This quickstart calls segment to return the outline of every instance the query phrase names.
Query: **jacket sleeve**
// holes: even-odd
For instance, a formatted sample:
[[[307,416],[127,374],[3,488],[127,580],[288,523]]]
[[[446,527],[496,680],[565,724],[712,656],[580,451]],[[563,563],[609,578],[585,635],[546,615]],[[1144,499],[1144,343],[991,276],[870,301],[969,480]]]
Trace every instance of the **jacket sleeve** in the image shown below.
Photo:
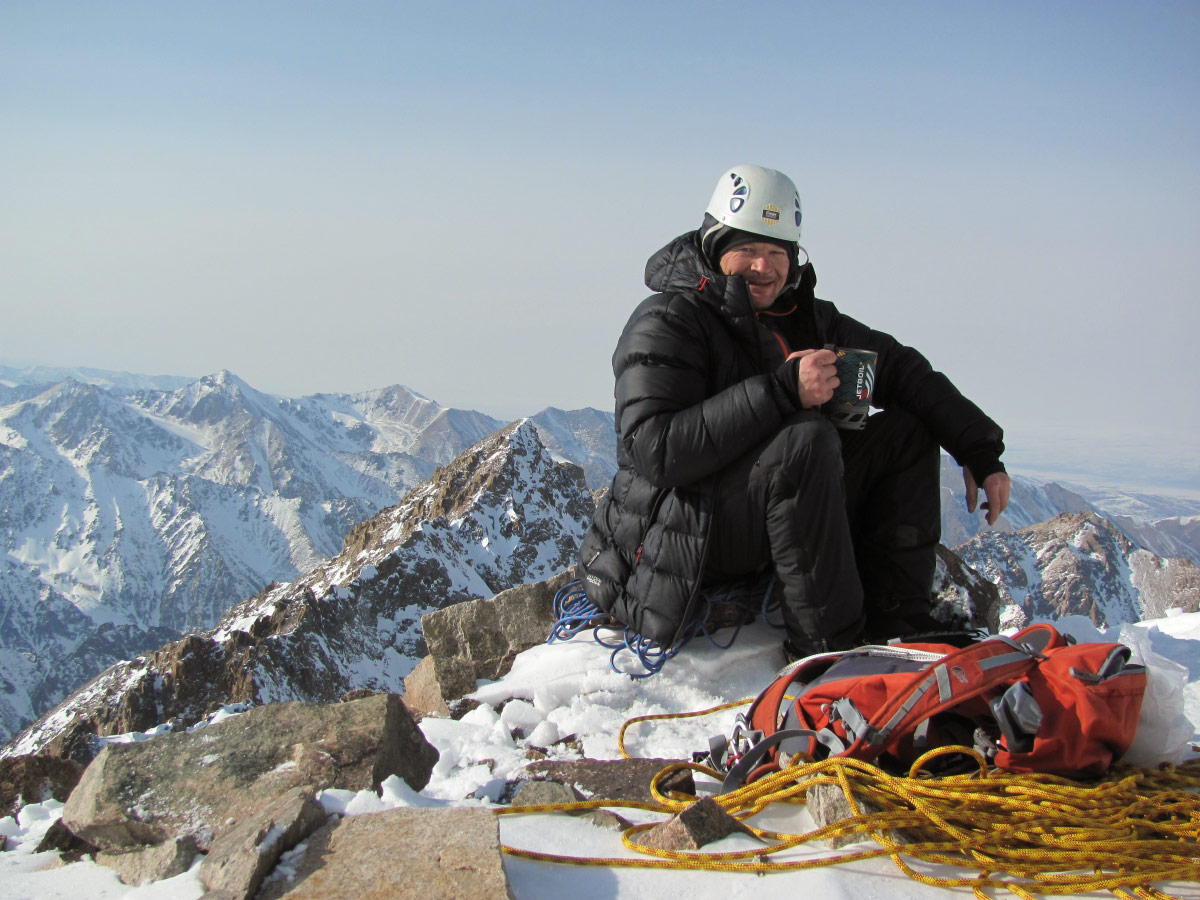
[[[640,474],[657,487],[666,488],[689,485],[714,474],[777,431],[783,419],[800,409],[798,397],[787,395],[786,372],[755,375],[708,396],[708,387],[720,362],[712,358],[712,343],[700,315],[686,298],[657,296],[645,301],[634,314],[621,337],[612,361],[616,377],[617,429],[623,448]]]
[[[978,483],[994,472],[1005,471],[1000,459],[1004,449],[1002,428],[960,392],[947,376],[935,370],[920,352],[902,344],[886,333],[876,331],[837,311],[834,305],[820,300],[831,314],[832,335],[830,340],[840,346],[865,348],[879,353],[878,359],[873,404],[881,409],[898,408],[911,413],[923,422],[938,442],[960,465],[968,467]]]

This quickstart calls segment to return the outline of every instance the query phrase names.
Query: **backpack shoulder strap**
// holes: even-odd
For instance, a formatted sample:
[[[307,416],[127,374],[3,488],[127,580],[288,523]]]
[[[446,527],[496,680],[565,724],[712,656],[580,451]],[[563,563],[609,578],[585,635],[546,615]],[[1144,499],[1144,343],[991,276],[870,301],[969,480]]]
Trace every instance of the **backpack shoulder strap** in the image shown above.
[[[860,721],[854,730],[854,739],[845,754],[866,761],[872,760],[926,719],[1000,685],[1010,682],[1035,665],[1041,656],[1037,647],[1021,644],[1019,632],[1014,638],[993,637],[948,654],[912,678],[907,685],[884,703],[869,720],[859,714]],[[842,713],[846,720],[848,710]]]

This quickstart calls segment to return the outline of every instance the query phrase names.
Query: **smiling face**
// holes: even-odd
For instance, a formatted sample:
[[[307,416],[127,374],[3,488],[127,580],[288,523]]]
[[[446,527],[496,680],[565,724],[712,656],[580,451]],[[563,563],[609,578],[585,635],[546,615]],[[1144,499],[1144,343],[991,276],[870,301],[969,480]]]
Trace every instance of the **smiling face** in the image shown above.
[[[789,253],[782,247],[771,242],[752,242],[739,245],[724,253],[720,259],[720,269],[726,275],[741,275],[747,283],[753,307],[757,310],[768,309],[786,286],[790,265]]]

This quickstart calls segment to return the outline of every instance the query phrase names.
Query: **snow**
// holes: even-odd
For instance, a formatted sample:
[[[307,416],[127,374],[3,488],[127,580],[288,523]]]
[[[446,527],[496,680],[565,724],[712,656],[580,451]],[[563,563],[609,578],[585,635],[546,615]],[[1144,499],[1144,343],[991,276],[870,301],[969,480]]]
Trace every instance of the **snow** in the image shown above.
[[[491,806],[532,747],[545,748],[551,758],[574,755],[556,741],[573,735],[589,757],[617,758],[617,732],[629,718],[653,713],[699,711],[756,695],[783,662],[779,633],[760,623],[745,628],[729,650],[693,643],[655,677],[636,681],[609,669],[609,652],[583,635],[571,641],[532,648],[517,657],[509,674],[495,682],[481,682],[472,697],[481,704],[460,720],[425,718],[419,726],[441,755],[427,787],[418,793],[393,775],[378,793],[323,790],[317,797],[328,813],[351,816],[400,807]],[[764,896],[818,896],[825,900],[881,898],[935,900],[952,894],[908,879],[886,858],[765,876],[707,871],[662,871],[613,867],[569,867],[505,856],[504,865],[517,900],[612,900],[654,900],[674,896],[760,899]],[[60,802],[24,806],[17,818],[0,819],[0,833],[9,837],[9,852],[0,853],[0,896],[12,900],[86,896],[108,900],[191,900],[203,894],[195,869],[176,878],[135,889],[120,884],[112,872],[87,861],[62,865],[53,853],[33,854],[33,847],[61,812]],[[1155,743],[1189,755],[1200,717],[1200,613],[1178,613],[1101,633],[1084,617],[1065,618],[1057,625],[1080,639],[1123,639],[1151,669],[1151,701],[1191,721],[1167,715]],[[634,858],[616,833],[570,817],[543,814],[503,816],[500,820],[501,841],[512,847],[578,856]],[[728,730],[734,710],[704,716],[634,725],[624,737],[630,756],[685,757],[706,746],[709,735]],[[795,832],[813,827],[806,810],[790,806],[761,813],[755,824]],[[284,856],[272,879],[289,879],[305,850],[303,843]],[[748,849],[759,846],[744,836],[733,836],[708,847],[713,850]],[[1195,900],[1200,897],[1197,885],[1169,885],[1170,894]],[[620,814],[636,823],[655,819],[655,814],[621,808]],[[826,854],[822,846],[789,851],[788,860]],[[930,865],[931,874],[960,874]],[[970,892],[957,888],[952,895],[970,897]],[[215,718],[239,712],[232,707]]]

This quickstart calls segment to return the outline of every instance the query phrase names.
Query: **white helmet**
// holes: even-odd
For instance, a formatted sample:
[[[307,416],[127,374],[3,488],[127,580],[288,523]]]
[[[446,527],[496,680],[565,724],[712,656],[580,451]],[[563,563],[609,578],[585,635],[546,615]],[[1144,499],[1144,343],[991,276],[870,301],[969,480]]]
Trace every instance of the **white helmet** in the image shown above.
[[[730,169],[719,180],[706,212],[722,225],[743,231],[793,243],[799,243],[801,230],[801,205],[797,189],[791,179],[778,171],[754,165],[741,165]]]

